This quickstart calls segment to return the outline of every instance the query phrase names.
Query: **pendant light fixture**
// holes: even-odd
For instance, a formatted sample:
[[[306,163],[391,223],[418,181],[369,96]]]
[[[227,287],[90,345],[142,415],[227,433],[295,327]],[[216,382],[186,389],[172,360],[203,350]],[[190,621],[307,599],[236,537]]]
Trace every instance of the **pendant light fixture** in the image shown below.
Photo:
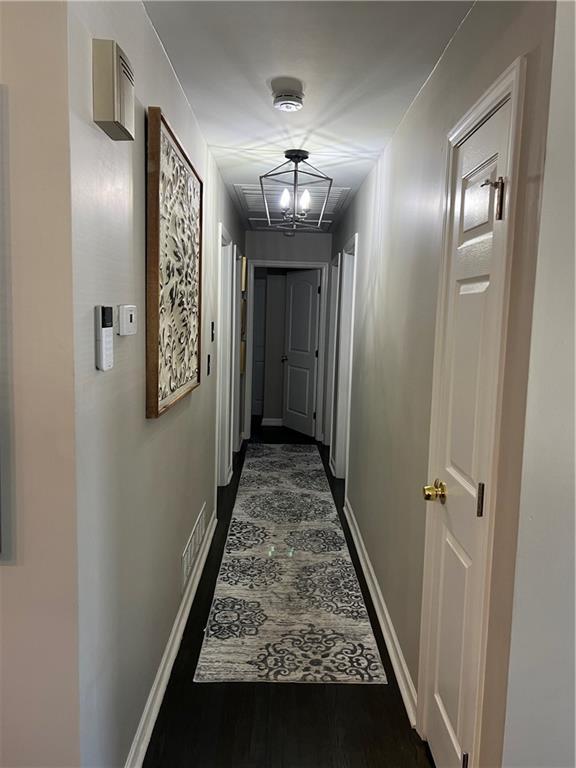
[[[290,236],[299,231],[317,231],[321,229],[322,223],[332,186],[333,180],[308,162],[309,154],[306,150],[292,149],[285,152],[286,161],[260,177],[260,182],[268,224],[269,227],[279,230]]]

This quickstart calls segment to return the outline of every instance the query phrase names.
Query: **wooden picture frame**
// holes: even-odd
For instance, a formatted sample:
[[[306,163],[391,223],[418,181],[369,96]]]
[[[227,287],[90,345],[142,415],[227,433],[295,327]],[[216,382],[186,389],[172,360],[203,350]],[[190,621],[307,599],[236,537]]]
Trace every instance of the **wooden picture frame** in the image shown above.
[[[203,183],[183,148],[158,107],[149,107],[147,119],[147,237],[146,258],[146,418],[157,418],[200,385],[201,360],[202,239]]]

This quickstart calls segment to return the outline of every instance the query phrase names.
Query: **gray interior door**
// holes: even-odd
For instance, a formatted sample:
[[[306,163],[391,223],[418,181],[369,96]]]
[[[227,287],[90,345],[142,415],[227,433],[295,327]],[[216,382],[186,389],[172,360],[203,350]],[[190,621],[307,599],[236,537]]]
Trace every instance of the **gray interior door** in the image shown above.
[[[284,407],[283,420],[285,426],[311,436],[315,435],[315,414],[316,392],[319,300],[320,274],[319,270],[288,271],[286,282],[286,330],[284,386]]]

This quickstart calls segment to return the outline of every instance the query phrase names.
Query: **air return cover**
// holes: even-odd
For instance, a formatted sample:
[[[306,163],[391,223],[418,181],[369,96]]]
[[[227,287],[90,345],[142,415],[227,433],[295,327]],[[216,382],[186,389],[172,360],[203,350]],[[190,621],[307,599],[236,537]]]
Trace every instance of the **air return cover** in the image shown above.
[[[114,40],[93,39],[92,44],[93,66],[93,119],[114,141],[134,140],[134,74],[128,58]]]

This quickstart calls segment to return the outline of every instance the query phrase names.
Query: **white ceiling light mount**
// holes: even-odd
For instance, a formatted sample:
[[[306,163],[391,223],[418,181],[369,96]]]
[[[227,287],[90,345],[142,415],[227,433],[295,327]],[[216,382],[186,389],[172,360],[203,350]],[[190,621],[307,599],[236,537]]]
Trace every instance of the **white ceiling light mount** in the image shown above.
[[[292,149],[285,152],[286,161],[260,177],[260,183],[268,225],[271,228],[282,231],[287,235],[293,235],[298,231],[321,231],[324,215],[332,187],[333,180],[308,162],[309,153],[302,149]]]
[[[303,93],[293,92],[275,93],[273,103],[275,108],[284,112],[296,112],[303,108]]]

